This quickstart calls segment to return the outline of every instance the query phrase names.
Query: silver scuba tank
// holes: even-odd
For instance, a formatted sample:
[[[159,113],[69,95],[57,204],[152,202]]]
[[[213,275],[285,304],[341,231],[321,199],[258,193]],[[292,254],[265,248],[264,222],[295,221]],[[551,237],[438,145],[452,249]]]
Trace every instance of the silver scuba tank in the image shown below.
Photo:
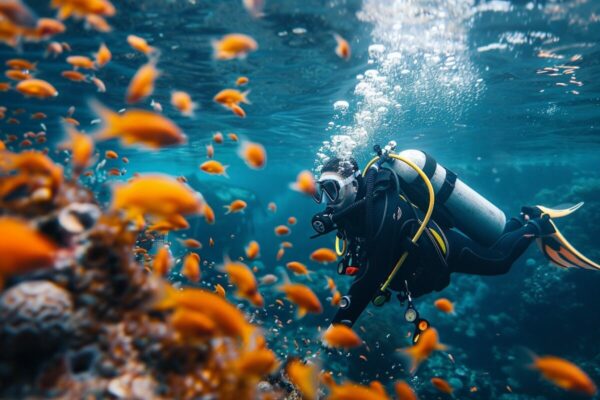
[[[501,210],[459,179],[455,174],[438,163],[425,152],[410,149],[402,151],[399,155],[409,159],[422,169],[431,181],[435,193],[434,220],[445,219],[446,223],[441,225],[455,227],[475,241],[485,246],[491,245],[502,235],[506,221],[506,216]],[[402,187],[409,199],[423,211],[426,211],[428,198],[426,188],[417,173],[405,163],[398,160],[393,160],[392,167],[400,179]]]

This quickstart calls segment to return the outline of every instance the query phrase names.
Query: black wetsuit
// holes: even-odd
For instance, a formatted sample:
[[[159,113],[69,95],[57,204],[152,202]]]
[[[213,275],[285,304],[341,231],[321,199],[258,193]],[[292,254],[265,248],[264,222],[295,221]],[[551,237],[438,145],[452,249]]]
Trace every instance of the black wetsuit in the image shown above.
[[[367,228],[364,207],[358,208],[337,223],[339,233],[348,240],[350,252],[358,245],[357,255],[359,268],[348,294],[349,304],[340,308],[331,322],[352,325],[373,298],[382,284],[387,278],[397,262],[406,249],[410,249],[409,254],[390,286],[393,291],[404,291],[406,282],[412,298],[443,289],[450,283],[450,274],[454,272],[482,275],[498,275],[508,272],[512,264],[527,248],[539,233],[537,224],[524,224],[519,220],[513,218],[507,223],[502,236],[490,247],[482,246],[455,229],[444,229],[431,222],[414,247],[410,241],[420,225],[420,212],[399,195],[403,193],[392,171],[384,169],[378,172],[374,193],[373,207],[372,238],[367,238]]]

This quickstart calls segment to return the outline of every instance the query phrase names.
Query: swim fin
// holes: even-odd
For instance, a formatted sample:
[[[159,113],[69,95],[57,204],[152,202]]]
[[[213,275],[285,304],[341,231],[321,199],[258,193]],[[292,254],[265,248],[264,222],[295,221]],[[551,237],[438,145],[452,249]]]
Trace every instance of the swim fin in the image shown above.
[[[555,232],[549,235],[543,236],[536,240],[542,252],[551,262],[560,267],[565,268],[574,268],[594,270],[600,270],[600,265],[587,258],[573,247],[560,232],[552,220],[547,221],[553,226]],[[552,211],[567,211],[565,210],[558,210],[546,209]],[[569,215],[559,213],[559,216]]]
[[[553,209],[543,206],[539,205],[535,206],[541,211],[541,215],[547,214],[550,218],[554,219],[561,218],[567,216],[576,211],[584,205],[584,202],[580,202],[570,207],[563,209]]]

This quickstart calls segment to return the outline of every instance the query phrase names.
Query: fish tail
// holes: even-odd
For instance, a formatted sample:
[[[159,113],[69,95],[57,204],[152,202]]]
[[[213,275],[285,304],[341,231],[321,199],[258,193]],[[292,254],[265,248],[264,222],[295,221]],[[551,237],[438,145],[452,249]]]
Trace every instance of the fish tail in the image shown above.
[[[229,165],[224,165],[223,168],[222,176],[224,176],[224,177],[229,179],[230,178],[227,172],[227,170],[229,167]]]
[[[306,309],[302,307],[298,307],[297,314],[297,319],[301,319],[306,315],[307,311]]]
[[[247,97],[251,92],[250,88],[242,93],[242,99],[241,101],[246,104],[252,104],[247,98]]]
[[[228,205],[224,205],[226,206],[222,206],[227,210],[225,214],[226,215],[230,214],[232,211],[232,207]]]
[[[112,138],[118,135],[118,125],[120,118],[119,114],[109,109],[96,100],[91,100],[89,103],[89,107],[103,120],[103,124],[99,131],[95,133],[95,139],[100,140],[104,140]]]

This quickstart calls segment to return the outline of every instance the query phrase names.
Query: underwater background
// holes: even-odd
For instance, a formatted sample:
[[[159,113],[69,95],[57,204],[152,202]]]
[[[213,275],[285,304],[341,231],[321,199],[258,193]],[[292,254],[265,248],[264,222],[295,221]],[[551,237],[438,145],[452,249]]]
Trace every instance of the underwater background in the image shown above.
[[[215,269],[204,272],[200,286],[212,290],[216,282],[225,286],[231,299],[263,328],[267,342],[281,360],[294,356],[310,359],[318,352],[322,367],[341,377],[365,384],[377,378],[390,390],[397,379],[406,379],[422,399],[450,398],[431,387],[430,377],[441,376],[455,388],[454,398],[491,399],[571,399],[579,396],[554,387],[527,368],[526,351],[563,357],[577,364],[600,384],[600,272],[560,269],[549,264],[534,244],[503,277],[480,277],[454,274],[448,289],[416,299],[418,309],[435,327],[455,360],[442,353],[435,354],[411,377],[404,370],[397,349],[409,346],[412,328],[402,320],[403,308],[394,300],[381,308],[370,306],[354,327],[368,347],[339,352],[322,348],[317,337],[336,311],[327,300],[326,276],[333,277],[342,295],[353,279],[337,275],[334,264],[324,266],[308,261],[309,254],[318,247],[333,247],[334,234],[312,240],[311,216],[322,208],[289,187],[301,170],[317,172],[327,156],[354,156],[362,167],[373,155],[372,146],[396,140],[399,150],[412,148],[426,151],[510,216],[517,215],[522,205],[556,205],[585,201],[584,208],[556,223],[567,239],[592,260],[600,260],[600,2],[594,0],[552,1],[368,0],[267,0],[262,18],[252,18],[239,1],[153,0],[114,1],[118,14],[109,20],[114,30],[101,34],[70,20],[67,32],[52,40],[67,41],[75,54],[93,54],[104,41],[113,53],[113,60],[96,75],[106,83],[107,93],[98,93],[92,84],[66,81],[59,73],[68,67],[63,57],[45,59],[43,43],[25,43],[20,51],[1,45],[0,61],[18,57],[40,61],[38,77],[52,81],[60,95],[52,99],[29,99],[13,91],[0,93],[0,105],[47,113],[48,148],[64,141],[62,117],[72,105],[81,128],[92,132],[95,115],[87,105],[93,97],[116,110],[127,106],[123,99],[130,78],[146,59],[126,44],[127,35],[136,34],[161,50],[157,67],[161,72],[153,94],[139,105],[150,110],[150,100],[157,101],[187,135],[188,143],[153,151],[121,146],[115,141],[97,142],[98,153],[113,149],[130,161],[109,160],[94,176],[80,179],[108,207],[111,185],[129,179],[134,173],[155,172],[186,177],[190,186],[199,191],[216,212],[216,223],[210,226],[192,218],[190,229],[167,235],[174,257],[182,257],[186,250],[174,239],[189,236],[202,242],[201,259],[221,265],[224,255],[240,257],[251,239],[262,244],[257,275],[276,274],[292,259],[307,263],[313,274],[292,279],[310,286],[324,303],[324,313],[297,320],[291,307],[255,308],[236,298],[225,277]],[[215,144],[215,159],[228,166],[227,176],[208,176],[197,167],[206,160],[205,149],[218,130],[263,144],[269,157],[265,169],[250,170],[237,155],[238,144],[226,138],[223,144]],[[211,42],[232,31],[251,35],[260,46],[243,60],[215,61]],[[215,93],[232,85],[240,75],[250,77],[246,119],[239,118],[213,101]],[[169,104],[170,93],[174,90],[186,90],[199,105],[193,118],[181,117]],[[280,261],[275,260],[281,239],[272,230],[291,216],[298,218],[286,240],[294,244]],[[0,122],[2,135],[40,130],[40,122],[23,117],[18,126]],[[347,39],[353,50],[348,62],[335,55],[334,31]],[[439,296],[453,300],[457,315],[442,314],[432,304]],[[245,212],[226,215],[224,206],[241,197],[249,204]],[[27,2],[41,17],[55,15],[45,0]],[[282,296],[273,286],[261,288],[267,306]],[[68,152],[54,151],[51,158],[66,164]],[[174,271],[168,279],[181,285],[186,279]],[[111,168],[120,168],[121,177],[105,174]],[[277,204],[276,213],[267,209],[270,202]]]

